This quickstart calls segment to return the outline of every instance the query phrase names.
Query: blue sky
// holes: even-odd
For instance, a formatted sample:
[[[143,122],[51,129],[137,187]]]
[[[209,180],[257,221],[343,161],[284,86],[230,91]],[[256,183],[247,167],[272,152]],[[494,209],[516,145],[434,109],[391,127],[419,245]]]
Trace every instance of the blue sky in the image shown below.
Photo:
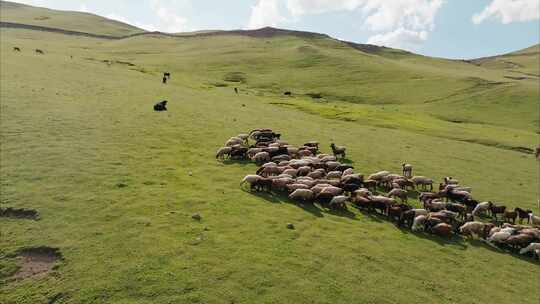
[[[505,53],[537,44],[540,40],[540,0],[267,0],[121,0],[15,0],[17,2],[57,9],[85,11],[126,22],[148,30],[175,32],[211,29],[244,29],[268,26],[325,33],[336,38],[362,43],[369,43],[405,49],[431,56],[451,58],[473,58]]]

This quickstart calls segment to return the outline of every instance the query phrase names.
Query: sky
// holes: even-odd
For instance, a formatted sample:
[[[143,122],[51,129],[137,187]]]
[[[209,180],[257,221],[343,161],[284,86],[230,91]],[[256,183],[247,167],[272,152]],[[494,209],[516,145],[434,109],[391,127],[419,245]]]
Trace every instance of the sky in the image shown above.
[[[131,24],[149,31],[176,32],[216,29],[228,30],[235,29],[253,29],[267,26],[323,33],[342,40],[380,45],[404,49],[429,56],[466,59],[502,54],[540,43],[540,0],[226,0],[34,0],[14,0],[16,2],[57,9],[89,12]]]

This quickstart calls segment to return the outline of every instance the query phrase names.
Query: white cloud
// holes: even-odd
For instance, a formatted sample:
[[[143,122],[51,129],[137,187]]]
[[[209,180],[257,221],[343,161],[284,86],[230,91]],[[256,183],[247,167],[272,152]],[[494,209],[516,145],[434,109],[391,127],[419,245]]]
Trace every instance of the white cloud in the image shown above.
[[[369,44],[390,46],[403,49],[414,50],[420,47],[427,39],[429,35],[427,31],[418,31],[410,30],[403,28],[399,28],[394,31],[375,35],[369,38],[367,42]]]
[[[187,26],[188,20],[175,13],[175,6],[167,5],[164,1],[158,0],[152,0],[151,6],[154,13],[157,15],[158,21],[155,27],[160,29],[161,31],[173,33],[178,32],[187,31]],[[185,0],[183,4],[189,4]]]
[[[335,11],[361,11],[365,17],[364,26],[375,34],[368,39],[368,43],[405,48],[414,50],[420,47],[422,43],[428,39],[429,33],[435,28],[435,18],[438,12],[444,3],[444,0],[328,0],[286,0],[289,12],[295,17],[312,14],[320,14]]]
[[[472,18],[473,23],[478,24],[489,18],[500,18],[502,23],[506,24],[514,22],[520,22],[536,20],[540,19],[540,0],[493,0],[481,13],[475,14]]]
[[[286,18],[282,16],[280,12],[278,0],[259,0],[256,5],[252,7],[251,14],[247,28],[250,29],[255,29],[267,26],[271,26],[275,27],[280,23],[286,21]]]

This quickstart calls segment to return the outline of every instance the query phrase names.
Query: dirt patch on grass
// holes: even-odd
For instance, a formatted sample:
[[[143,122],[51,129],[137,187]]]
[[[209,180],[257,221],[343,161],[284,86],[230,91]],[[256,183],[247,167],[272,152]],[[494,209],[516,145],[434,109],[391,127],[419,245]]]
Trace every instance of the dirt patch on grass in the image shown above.
[[[43,276],[52,271],[57,261],[61,260],[62,256],[59,250],[60,249],[43,246],[44,247],[39,247],[27,248],[19,251],[18,257],[20,258],[19,269],[11,278],[17,280],[38,276]]]
[[[6,208],[0,208],[0,217],[14,218],[18,219],[22,219],[39,220],[39,214],[36,210],[30,209],[26,209]]]

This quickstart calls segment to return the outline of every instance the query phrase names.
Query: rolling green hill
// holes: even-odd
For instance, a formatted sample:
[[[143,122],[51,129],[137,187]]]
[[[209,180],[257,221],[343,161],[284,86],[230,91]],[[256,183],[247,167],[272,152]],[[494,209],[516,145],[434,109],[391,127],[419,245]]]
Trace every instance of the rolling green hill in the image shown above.
[[[74,31],[85,32],[93,34],[99,34],[117,36],[123,36],[143,32],[143,30],[127,24],[88,13],[78,12],[68,12],[30,6],[13,2],[5,1],[0,1],[0,21],[55,28]]]
[[[384,218],[364,213],[351,206],[339,213],[319,206],[297,205],[284,197],[250,193],[237,186],[244,175],[256,172],[254,163],[216,161],[214,152],[231,136],[265,126],[280,132],[287,141],[297,144],[316,139],[327,153],[331,141],[347,146],[348,156],[357,171],[367,174],[380,170],[400,171],[402,162],[414,163],[415,174],[429,176],[438,181],[449,175],[472,187],[474,198],[540,211],[538,204],[539,165],[530,151],[538,144],[539,75],[509,78],[522,73],[537,74],[538,46],[507,55],[469,62],[426,57],[398,50],[343,42],[324,35],[266,28],[254,31],[211,32],[178,36],[149,33],[121,39],[104,39],[17,28],[0,28],[0,206],[38,210],[41,220],[0,218],[0,303],[9,303],[461,303],[535,303],[540,296],[540,267],[537,261],[490,246],[479,240],[444,239],[395,227]],[[17,253],[23,248],[41,246],[59,248],[63,258],[51,273],[22,280],[11,280],[18,267]],[[105,21],[73,22],[78,13],[47,11],[58,23],[46,26],[98,34],[125,35]],[[11,23],[30,23],[27,6],[10,7]],[[169,112],[152,112],[154,102],[169,99]],[[160,84],[163,71],[173,73],[168,85]],[[519,64],[519,68],[498,64],[502,60]],[[203,216],[200,222],[190,218],[195,212]],[[45,55],[35,55],[35,48],[43,49]],[[294,223],[296,230],[286,229],[286,223]],[[283,96],[283,91],[292,91],[292,97]]]

